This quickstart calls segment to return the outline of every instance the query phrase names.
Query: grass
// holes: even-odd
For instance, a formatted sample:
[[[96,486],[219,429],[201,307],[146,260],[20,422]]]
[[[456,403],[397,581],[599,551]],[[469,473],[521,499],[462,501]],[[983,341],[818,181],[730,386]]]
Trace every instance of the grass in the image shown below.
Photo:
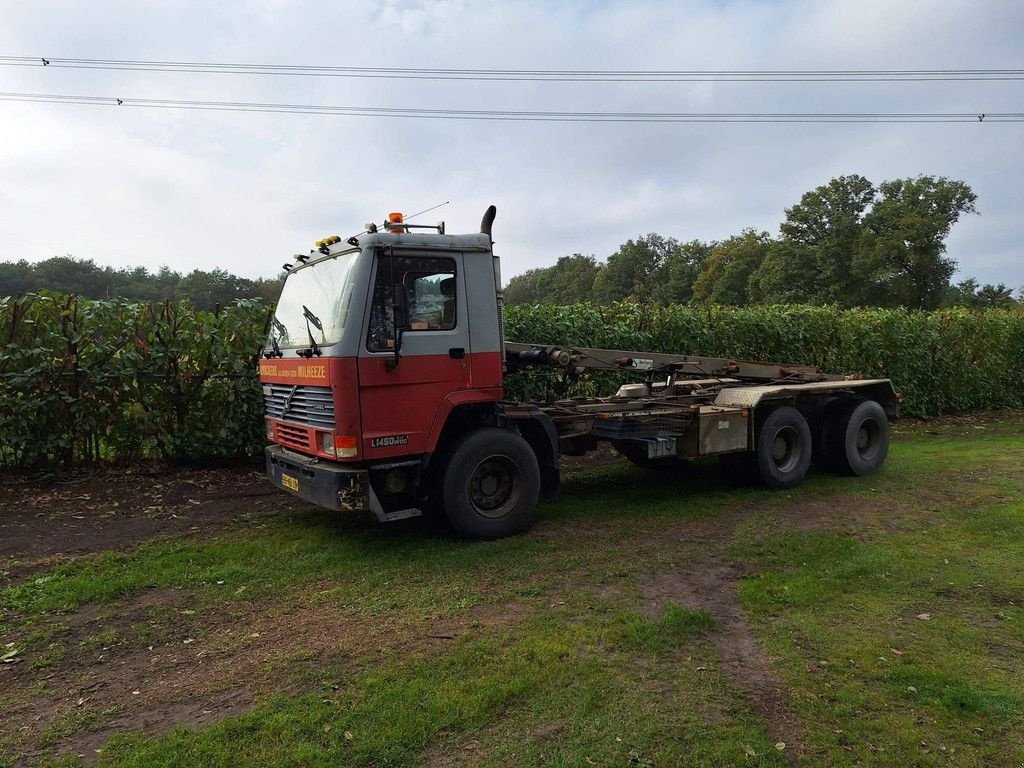
[[[270,523],[209,538],[168,541],[72,562],[0,592],[0,641],[15,643],[28,662],[48,671],[79,662],[107,669],[94,659],[115,642],[119,653],[159,641],[172,631],[185,632],[225,655],[243,652],[217,633],[238,617],[298,609],[310,622],[331,611],[365,630],[365,640],[313,659],[282,657],[264,666],[252,709],[201,728],[176,728],[162,733],[120,730],[101,747],[100,765],[316,765],[417,766],[445,756],[465,765],[782,766],[797,745],[774,746],[780,728],[724,667],[715,643],[723,631],[708,611],[645,596],[648,579],[703,559],[732,561],[744,573],[736,597],[788,694],[805,765],[1012,765],[1024,762],[1024,424],[992,421],[975,434],[933,434],[914,428],[895,445],[885,472],[870,478],[814,477],[798,489],[782,494],[731,488],[714,473],[673,479],[618,464],[567,477],[561,503],[546,506],[534,534],[505,541],[469,544],[428,535],[413,526],[388,527],[315,512],[286,514]],[[34,741],[41,760],[77,764],[66,748],[77,735],[104,728],[103,707],[59,710]],[[123,623],[78,635],[68,627],[86,606]],[[25,751],[26,743],[0,733],[0,766]],[[162,589],[174,598],[131,614],[132,602]],[[435,626],[448,623],[459,628],[439,641],[425,639]],[[43,694],[26,688],[14,691],[23,703]]]
[[[749,559],[760,572],[742,585],[741,600],[757,626],[766,652],[783,660],[789,685],[815,694],[797,699],[802,720],[818,724],[809,734],[809,748],[824,761],[845,764],[1014,765],[1024,762],[1024,512],[1024,454],[1020,437],[1001,436],[970,441],[934,437],[900,447],[897,463],[908,471],[886,491],[894,504],[907,509],[896,530],[861,530],[858,534],[792,531],[764,538],[759,520],[751,519],[739,533],[733,550]],[[923,497],[930,501],[923,508],[912,503]]]
[[[197,732],[183,729],[156,740],[134,735],[120,736],[108,745],[106,764],[130,766],[217,765],[414,765],[439,734],[471,736],[470,745],[483,765],[509,765],[509,761],[556,765],[577,764],[580,754],[627,763],[630,752],[649,755],[661,764],[676,764],[687,755],[703,755],[714,762],[736,757],[736,740],[770,754],[766,736],[750,718],[713,732],[687,710],[686,701],[713,695],[701,689],[702,681],[682,672],[683,660],[674,657],[652,675],[672,685],[676,696],[672,705],[664,708],[654,692],[638,685],[630,666],[636,652],[664,652],[670,647],[699,649],[699,636],[709,625],[708,617],[674,606],[653,622],[626,615],[585,622],[560,621],[556,616],[536,617],[514,632],[460,643],[442,658],[395,659],[338,687],[326,686],[318,693],[295,697],[276,697],[257,710]],[[538,723],[560,723],[557,743],[537,736]],[[344,669],[328,667],[321,672],[328,678],[344,678]],[[457,740],[456,749],[465,750],[466,739]],[[496,725],[494,713],[501,713],[505,719]]]

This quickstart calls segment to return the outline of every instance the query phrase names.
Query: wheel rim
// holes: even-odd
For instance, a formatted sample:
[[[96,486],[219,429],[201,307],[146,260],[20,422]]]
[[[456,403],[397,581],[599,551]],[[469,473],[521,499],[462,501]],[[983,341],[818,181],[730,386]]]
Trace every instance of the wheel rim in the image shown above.
[[[880,449],[882,442],[882,428],[880,423],[874,418],[868,418],[861,423],[858,429],[856,440],[856,450],[861,459],[865,461],[869,461],[875,457]]]
[[[771,456],[776,468],[782,473],[792,472],[799,464],[801,456],[801,443],[798,431],[794,427],[786,426],[778,430],[773,439]]]
[[[522,482],[519,467],[513,459],[504,455],[492,455],[482,460],[476,467],[470,477],[468,487],[470,501],[477,513],[488,518],[498,518],[504,516],[515,507],[522,493]]]

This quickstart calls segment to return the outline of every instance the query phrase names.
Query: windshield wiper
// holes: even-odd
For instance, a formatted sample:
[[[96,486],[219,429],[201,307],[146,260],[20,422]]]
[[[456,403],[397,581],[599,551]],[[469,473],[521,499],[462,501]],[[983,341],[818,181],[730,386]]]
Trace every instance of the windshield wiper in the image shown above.
[[[276,335],[272,332],[270,335],[270,341],[272,348],[270,351],[264,353],[264,357],[268,359],[276,357],[283,357],[283,353],[278,343]]]
[[[272,350],[263,354],[268,359],[275,357],[283,357],[283,352],[280,347],[277,336],[274,332],[274,330],[281,334],[283,339],[287,337],[287,329],[276,317],[272,317],[271,321],[273,328],[269,336]]]
[[[315,355],[319,357],[322,353],[311,331],[310,323],[322,332],[322,323],[317,316],[313,313],[303,304],[303,316],[306,322],[307,332],[311,347],[304,349],[297,350],[297,355],[309,358]]]

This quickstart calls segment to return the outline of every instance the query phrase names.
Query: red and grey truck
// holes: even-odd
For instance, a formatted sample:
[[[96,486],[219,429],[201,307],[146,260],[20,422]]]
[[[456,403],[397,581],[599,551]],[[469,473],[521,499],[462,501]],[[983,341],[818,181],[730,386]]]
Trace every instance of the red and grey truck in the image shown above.
[[[470,538],[497,538],[528,528],[539,500],[558,499],[561,455],[583,455],[607,441],[634,464],[667,467],[715,455],[733,477],[757,481],[770,488],[789,488],[802,481],[812,464],[855,476],[877,471],[887,457],[890,419],[898,416],[900,397],[889,380],[826,374],[813,367],[639,351],[579,348],[505,341],[500,263],[492,241],[493,205],[484,215],[479,233],[449,235],[443,226],[413,225],[397,214],[351,238],[329,237],[289,265],[259,368],[266,409],[266,471],[274,484],[326,509],[371,512],[382,522],[418,516],[427,511],[444,516],[457,533]],[[611,396],[515,401],[504,388],[506,374],[534,365],[553,368],[566,377],[610,370],[635,377]]]

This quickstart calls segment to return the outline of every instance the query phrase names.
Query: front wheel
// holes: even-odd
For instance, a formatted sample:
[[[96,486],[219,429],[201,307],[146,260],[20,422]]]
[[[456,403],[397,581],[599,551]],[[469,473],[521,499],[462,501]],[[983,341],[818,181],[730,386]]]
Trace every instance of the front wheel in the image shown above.
[[[456,532],[465,537],[476,539],[493,539],[512,535],[528,528],[539,496],[540,484],[540,471],[535,453],[526,441],[516,433],[495,428],[486,428],[470,433],[456,445],[444,470],[441,486],[441,499],[446,517]]]

